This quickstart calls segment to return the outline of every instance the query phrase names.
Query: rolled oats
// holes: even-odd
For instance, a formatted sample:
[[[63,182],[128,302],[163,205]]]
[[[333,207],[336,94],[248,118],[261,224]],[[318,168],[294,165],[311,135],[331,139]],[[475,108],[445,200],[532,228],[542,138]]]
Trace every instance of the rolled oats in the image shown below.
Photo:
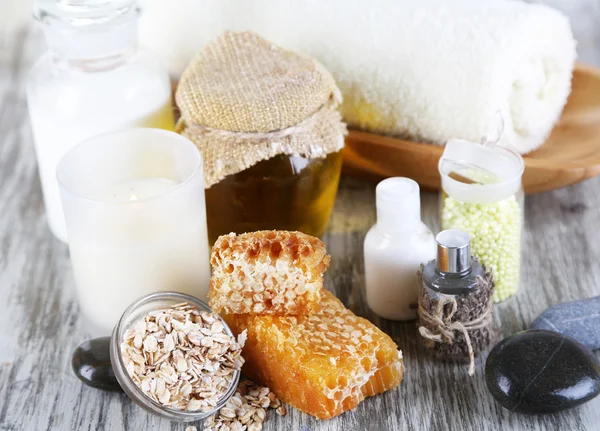
[[[226,393],[232,381],[235,371],[240,370],[244,362],[241,352],[246,340],[246,333],[241,333],[237,340],[226,333],[224,325],[211,313],[200,311],[188,303],[181,303],[165,309],[151,311],[145,317],[128,328],[125,333],[120,349],[128,374],[145,395],[154,401],[170,408],[189,411],[206,411],[213,410]]]
[[[241,381],[235,394],[220,411],[206,420],[204,424],[204,431],[234,431],[238,430],[257,431],[261,430],[267,414],[266,408],[277,408],[277,414],[284,415],[288,412],[281,404],[281,402],[269,388],[260,386],[249,380]]]

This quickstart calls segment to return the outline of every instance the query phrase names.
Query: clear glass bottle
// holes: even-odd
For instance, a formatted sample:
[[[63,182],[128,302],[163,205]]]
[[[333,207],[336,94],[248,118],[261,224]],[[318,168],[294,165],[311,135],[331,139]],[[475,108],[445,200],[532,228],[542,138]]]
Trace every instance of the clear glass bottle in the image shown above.
[[[27,83],[27,96],[40,176],[48,221],[52,231],[57,238],[66,242],[67,236],[55,171],[60,158],[71,148],[87,138],[111,131],[132,127],[151,127],[173,130],[174,126],[170,81],[167,73],[152,55],[137,48],[137,32],[138,10],[136,0],[38,0],[35,14],[43,29],[49,50],[33,67]]]
[[[472,252],[494,276],[496,285],[493,301],[498,302],[508,299],[517,292],[520,280],[521,244],[524,216],[524,197],[521,181],[525,163],[519,154],[509,149],[498,146],[483,145],[463,140],[452,140],[447,143],[438,166],[442,182],[442,188],[440,208],[442,229],[458,229],[466,231],[471,237]]]

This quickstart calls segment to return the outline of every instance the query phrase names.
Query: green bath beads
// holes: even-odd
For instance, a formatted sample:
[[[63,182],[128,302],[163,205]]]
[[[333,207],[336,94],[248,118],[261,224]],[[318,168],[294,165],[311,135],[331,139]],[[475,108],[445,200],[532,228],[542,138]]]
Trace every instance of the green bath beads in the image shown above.
[[[471,237],[472,253],[493,273],[496,287],[493,297],[494,302],[500,302],[515,294],[518,289],[520,277],[521,243],[522,211],[516,196],[486,204],[462,202],[444,193],[442,200],[441,221],[442,229],[459,229],[468,232]]]

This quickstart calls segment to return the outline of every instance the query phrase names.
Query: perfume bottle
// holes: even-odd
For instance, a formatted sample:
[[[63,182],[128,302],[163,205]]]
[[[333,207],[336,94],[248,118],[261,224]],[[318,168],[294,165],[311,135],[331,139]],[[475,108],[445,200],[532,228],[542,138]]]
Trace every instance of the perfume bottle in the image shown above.
[[[379,316],[392,320],[414,320],[417,316],[417,311],[419,284],[416,273],[422,262],[427,261],[435,257],[435,242],[433,234],[421,220],[419,185],[409,178],[396,177],[387,179],[379,183],[376,189],[377,222],[369,231],[364,242],[365,279],[368,307]]]
[[[466,361],[470,362],[469,375],[474,374],[474,359],[494,341],[497,332],[493,329],[492,304],[492,297],[494,290],[494,284],[492,276],[479,261],[471,256],[469,234],[461,230],[449,229],[437,234],[437,259],[428,262],[418,274],[421,281],[419,296],[419,331],[426,347],[433,350],[440,359]]]

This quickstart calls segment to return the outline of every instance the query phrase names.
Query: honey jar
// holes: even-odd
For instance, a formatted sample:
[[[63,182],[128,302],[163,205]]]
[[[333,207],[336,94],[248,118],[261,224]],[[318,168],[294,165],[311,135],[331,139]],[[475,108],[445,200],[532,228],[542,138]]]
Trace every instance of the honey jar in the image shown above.
[[[207,44],[183,73],[175,96],[181,115],[176,130],[196,143],[203,157],[209,240],[213,244],[219,235],[271,229],[296,230],[315,236],[322,235],[332,211],[340,175],[346,127],[337,108],[341,101],[341,95],[331,74],[315,60],[283,49],[250,32],[226,32],[214,42]]]

